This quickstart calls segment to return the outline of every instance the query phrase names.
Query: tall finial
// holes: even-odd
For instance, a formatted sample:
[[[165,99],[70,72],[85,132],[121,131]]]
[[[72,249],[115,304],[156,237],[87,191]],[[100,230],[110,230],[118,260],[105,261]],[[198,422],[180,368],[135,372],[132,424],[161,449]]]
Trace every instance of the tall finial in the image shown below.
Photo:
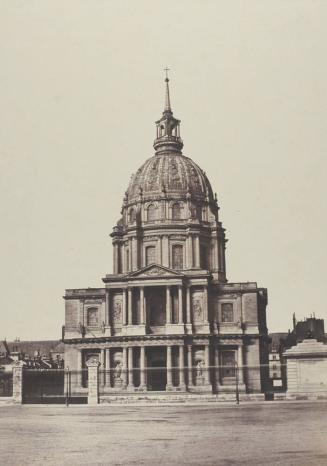
[[[166,84],[166,88],[165,103],[165,107],[164,111],[171,112],[170,97],[169,88],[169,84],[168,71],[170,71],[170,69],[166,67],[164,70],[166,74],[165,82]]]

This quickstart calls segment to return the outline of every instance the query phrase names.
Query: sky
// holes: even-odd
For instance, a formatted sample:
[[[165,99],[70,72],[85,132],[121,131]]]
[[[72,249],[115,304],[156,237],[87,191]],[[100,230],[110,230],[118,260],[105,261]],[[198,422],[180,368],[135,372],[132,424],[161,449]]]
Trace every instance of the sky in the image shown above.
[[[0,258],[1,305],[0,310],[0,339],[60,339],[64,316],[64,293],[66,288],[102,287],[101,277],[112,271],[112,249],[109,234],[119,217],[123,197],[131,176],[154,152],[155,122],[162,114],[164,103],[164,67],[170,67],[171,98],[174,115],[181,120],[181,135],[184,141],[184,154],[192,158],[207,173],[220,204],[220,217],[227,234],[227,273],[229,282],[253,281],[268,289],[267,319],[269,331],[287,331],[291,326],[293,311],[299,319],[312,315],[327,319],[325,275],[327,226],[326,215],[326,162],[327,70],[326,53],[327,31],[327,2],[323,0],[251,0],[247,1],[187,0],[156,2],[151,1],[73,0],[0,0]]]

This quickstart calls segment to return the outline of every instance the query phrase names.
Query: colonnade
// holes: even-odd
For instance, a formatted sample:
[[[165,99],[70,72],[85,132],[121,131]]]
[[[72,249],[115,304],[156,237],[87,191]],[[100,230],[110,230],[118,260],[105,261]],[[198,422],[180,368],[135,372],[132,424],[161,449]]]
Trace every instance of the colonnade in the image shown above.
[[[144,247],[143,240],[135,236],[130,236],[125,247],[126,242],[115,240],[113,243],[113,274],[132,272],[146,266],[146,261],[145,252],[141,253]],[[200,249],[201,240],[200,235],[196,233],[187,233],[183,239],[183,269],[201,268],[201,247]],[[169,250],[175,244],[174,240],[170,240],[168,235],[157,235],[156,248],[156,262],[157,264],[171,268],[172,266]],[[206,242],[207,246],[213,245],[214,253],[212,260],[211,268],[225,272],[225,240],[222,234],[218,234],[210,239],[210,244]]]
[[[166,361],[166,390],[182,390],[196,388],[199,383],[198,377],[200,377],[204,386],[207,387],[214,383],[216,387],[220,387],[222,383],[220,351],[229,350],[228,346],[223,348],[213,345],[212,352],[212,359],[209,344],[201,345],[168,345],[160,348],[165,348],[166,353],[165,357]],[[143,346],[127,346],[122,347],[121,367],[121,389],[133,391],[136,389],[142,391],[147,390],[148,382],[147,372],[152,369],[150,351],[156,347],[141,345]],[[100,354],[100,369],[102,369],[102,377],[100,380],[101,385],[115,388],[113,378],[109,375],[115,373],[115,368],[110,366],[112,359],[110,354],[113,348],[103,348]],[[235,369],[238,368],[238,381],[240,385],[244,385],[243,362],[243,345],[239,345],[235,351]],[[204,358],[200,369],[194,359],[193,351],[199,348],[204,350]],[[139,348],[139,363],[135,368],[134,363],[134,352]],[[177,366],[173,364],[173,348],[179,348],[175,352],[178,361]],[[178,384],[174,384],[173,375],[174,371],[179,373]],[[135,376],[135,370],[139,372],[138,382],[136,385]],[[210,376],[210,369],[212,369],[212,376]],[[149,360],[150,364],[146,364]],[[201,370],[201,374],[197,373]]]
[[[133,319],[133,294],[135,290],[139,290],[139,325],[147,325],[146,301],[145,286],[136,286],[134,287],[130,287],[122,288],[122,325],[125,326],[134,324]],[[185,323],[190,325],[192,323],[191,300],[191,286],[186,286],[186,319],[184,319],[183,285],[165,285],[166,293],[166,324],[172,324],[172,287],[177,287],[178,291],[178,322],[174,323],[183,324]],[[110,300],[110,290],[106,289],[106,302],[105,317],[104,321],[106,326],[110,326],[110,315],[111,311]],[[204,323],[208,323],[208,294],[207,287],[203,286],[203,301]]]

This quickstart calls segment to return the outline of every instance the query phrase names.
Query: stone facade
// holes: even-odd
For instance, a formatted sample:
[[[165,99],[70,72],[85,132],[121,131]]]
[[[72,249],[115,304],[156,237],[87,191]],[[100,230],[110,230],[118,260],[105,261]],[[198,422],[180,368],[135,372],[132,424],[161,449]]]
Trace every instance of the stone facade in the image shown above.
[[[180,121],[174,118],[170,105],[168,79],[166,79],[166,102],[162,118],[156,122],[157,132],[154,144],[155,155],[146,161],[132,177],[123,201],[122,214],[111,235],[114,250],[113,259],[113,274],[105,275],[102,288],[68,289],[65,295],[66,311],[64,339],[65,345],[65,365],[72,369],[83,369],[90,358],[97,358],[101,368],[111,372],[103,377],[102,384],[107,392],[155,391],[228,392],[235,389],[236,372],[235,367],[239,368],[239,387],[242,392],[258,393],[262,391],[264,375],[259,368],[260,364],[268,364],[266,316],[267,289],[258,288],[255,282],[227,283],[225,254],[226,242],[225,231],[219,219],[219,206],[207,176],[200,167],[182,153],[183,143],[180,137]]]
[[[314,339],[307,339],[284,352],[283,355],[287,362],[287,389],[286,396],[288,399],[315,398],[327,398],[327,345]]]

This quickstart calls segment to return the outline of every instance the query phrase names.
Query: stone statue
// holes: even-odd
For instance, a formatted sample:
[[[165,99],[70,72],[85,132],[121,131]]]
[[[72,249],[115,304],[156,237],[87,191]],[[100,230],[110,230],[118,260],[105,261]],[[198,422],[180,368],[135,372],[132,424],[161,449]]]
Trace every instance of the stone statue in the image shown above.
[[[202,377],[203,373],[203,361],[198,361],[196,368],[196,377]]]
[[[121,379],[122,368],[122,364],[119,360],[116,364],[115,368],[114,369],[114,379]]]

